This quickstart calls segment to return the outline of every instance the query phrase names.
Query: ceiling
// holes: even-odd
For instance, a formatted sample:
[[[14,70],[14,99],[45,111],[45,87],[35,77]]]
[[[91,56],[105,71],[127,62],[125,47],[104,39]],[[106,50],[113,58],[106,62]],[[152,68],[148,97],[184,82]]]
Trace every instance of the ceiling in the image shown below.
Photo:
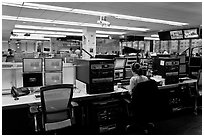
[[[123,26],[144,28],[148,28],[149,30],[145,32],[137,31],[124,30],[104,28],[96,28],[96,30],[111,31],[123,32],[127,35],[144,36],[149,36],[152,34],[157,34],[158,31],[163,30],[169,30],[186,28],[193,27],[199,27],[202,23],[202,2],[45,2],[37,3],[42,4],[63,7],[88,10],[119,14],[135,16],[156,19],[157,19],[187,23],[190,25],[184,26],[177,26],[155,23],[131,20],[119,19],[112,17],[107,16],[107,21],[111,23],[111,25]],[[23,17],[43,19],[80,22],[97,24],[97,20],[99,20],[99,16],[95,16],[82,14],[71,13],[55,11],[40,9],[34,9],[3,5],[2,6],[2,15],[19,17]],[[9,41],[11,33],[15,27],[15,24],[22,25],[46,26],[48,27],[71,28],[78,28],[83,29],[83,26],[78,26],[58,24],[47,23],[31,22],[12,20],[8,20],[2,19],[2,41]]]

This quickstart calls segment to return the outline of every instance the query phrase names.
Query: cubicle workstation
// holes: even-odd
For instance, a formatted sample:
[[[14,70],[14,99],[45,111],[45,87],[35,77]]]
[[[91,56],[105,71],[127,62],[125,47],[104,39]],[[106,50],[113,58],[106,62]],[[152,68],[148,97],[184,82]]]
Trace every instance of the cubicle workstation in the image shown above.
[[[73,93],[72,102],[76,102],[78,105],[74,106],[74,112],[75,122],[73,125],[73,134],[78,134],[76,131],[79,127],[81,134],[124,134],[125,130],[125,119],[123,117],[128,117],[126,104],[123,99],[129,98],[129,94],[128,89],[114,85],[114,61],[109,59],[95,59],[87,60],[79,59],[75,69],[76,81],[76,87],[73,88]],[[3,134],[43,134],[42,130],[39,129],[41,125],[39,121],[40,121],[40,110],[37,114],[37,122],[38,128],[36,129],[32,111],[31,107],[36,106],[38,107],[41,106],[41,97],[37,96],[41,93],[37,92],[31,92],[27,95],[15,97],[8,93],[11,89],[7,89],[7,94],[2,95],[3,123]],[[165,103],[163,104],[165,109],[161,110],[161,114],[165,114],[164,117],[169,115],[175,111],[177,107],[178,108],[182,107],[181,102],[172,102],[173,99],[177,98],[177,92],[181,86],[185,87],[186,86],[195,84],[197,80],[190,80],[182,82],[159,86],[159,91]],[[48,81],[49,77],[45,75],[44,86],[53,85],[53,83]],[[19,117],[17,120],[15,117],[9,118],[13,113],[19,113]],[[21,120],[22,125],[18,127],[17,125]],[[63,80],[62,83],[57,83],[58,85],[65,84]],[[12,126],[10,125],[13,121],[16,123]],[[25,125],[30,125],[25,127],[26,132],[23,131]],[[92,87],[97,86],[97,89]],[[84,71],[81,70],[86,70],[86,74]],[[106,84],[108,79],[108,85]],[[122,64],[125,65],[124,61]]]

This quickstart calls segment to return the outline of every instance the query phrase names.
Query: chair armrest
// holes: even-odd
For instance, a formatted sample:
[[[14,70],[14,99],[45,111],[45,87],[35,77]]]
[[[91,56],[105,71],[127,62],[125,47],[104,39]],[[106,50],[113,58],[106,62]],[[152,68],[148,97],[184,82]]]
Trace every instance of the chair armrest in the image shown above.
[[[130,104],[131,102],[132,101],[128,99],[124,99],[125,103],[126,103]]]
[[[77,102],[73,102],[73,100],[71,103],[72,107],[78,107],[79,106]]]

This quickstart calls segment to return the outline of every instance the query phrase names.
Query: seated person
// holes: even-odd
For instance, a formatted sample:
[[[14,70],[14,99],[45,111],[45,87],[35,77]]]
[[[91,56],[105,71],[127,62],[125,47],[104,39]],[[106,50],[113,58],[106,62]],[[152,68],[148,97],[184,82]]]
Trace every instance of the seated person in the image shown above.
[[[9,50],[8,48],[8,54],[6,60],[6,62],[14,62],[14,56],[12,50]]]
[[[142,69],[139,63],[136,62],[132,64],[131,68],[133,75],[130,80],[129,91],[130,95],[132,95],[132,90],[138,83],[143,82],[148,80],[148,78],[146,76],[142,75]]]

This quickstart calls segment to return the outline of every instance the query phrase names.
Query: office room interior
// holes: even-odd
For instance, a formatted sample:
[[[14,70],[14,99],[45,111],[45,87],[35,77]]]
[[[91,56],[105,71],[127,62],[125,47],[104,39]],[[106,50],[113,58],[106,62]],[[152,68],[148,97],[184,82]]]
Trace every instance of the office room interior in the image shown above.
[[[158,2],[144,2],[122,1],[88,2],[84,1],[74,2],[65,1],[61,2],[48,1],[44,2],[16,1],[2,1],[2,126],[2,135],[202,135],[202,1]]]

